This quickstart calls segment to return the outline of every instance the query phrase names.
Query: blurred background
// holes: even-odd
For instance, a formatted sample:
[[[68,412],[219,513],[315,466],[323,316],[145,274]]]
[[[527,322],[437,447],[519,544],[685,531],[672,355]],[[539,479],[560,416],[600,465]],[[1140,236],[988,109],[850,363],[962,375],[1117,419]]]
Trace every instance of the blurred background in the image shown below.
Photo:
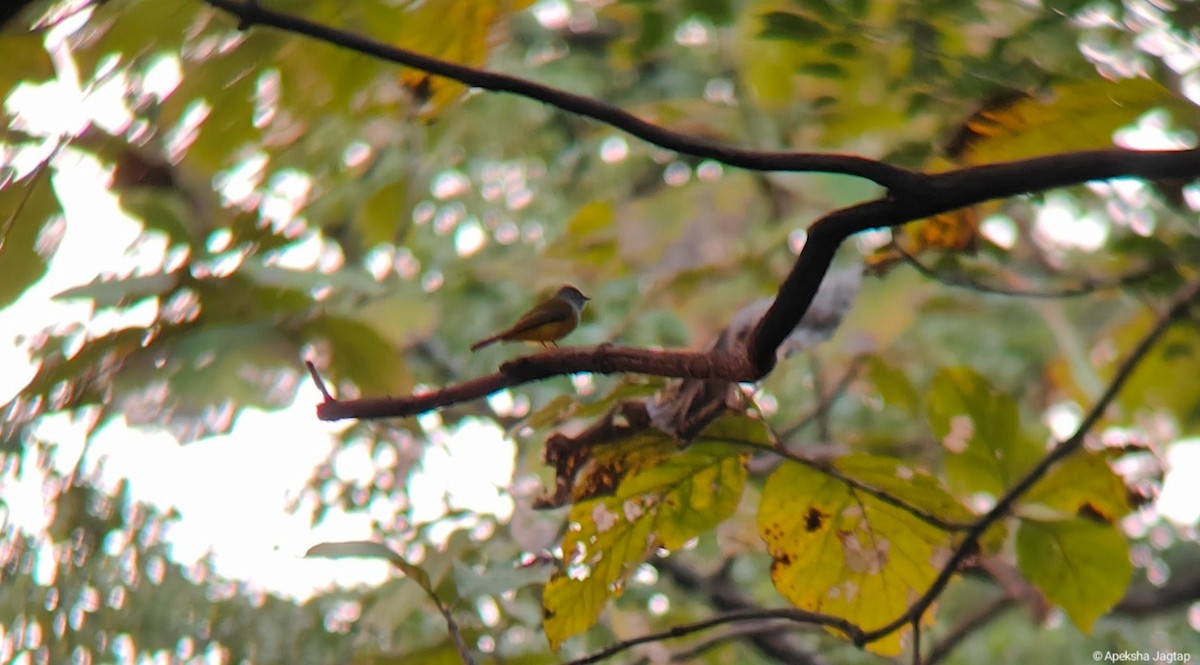
[[[407,394],[488,373],[519,348],[466,349],[566,282],[594,299],[568,343],[703,348],[747,302],[772,295],[822,214],[884,193],[866,180],[823,174],[753,173],[662,150],[604,125],[515,96],[484,92],[274,29],[237,30],[236,21],[200,1],[16,2],[0,33],[0,225],[0,515],[0,662],[408,663],[461,662],[423,590],[379,561],[305,559],[306,549],[324,541],[381,540],[427,571],[437,589],[454,590],[456,616],[481,662],[553,663],[626,637],[711,615],[716,597],[647,562],[599,625],[554,656],[541,633],[541,596],[566,513],[531,509],[554,476],[540,459],[548,432],[577,432],[621,398],[653,394],[665,382],[643,377],[564,376],[412,419],[321,424],[303,359],[312,359],[341,397]],[[424,2],[267,0],[261,4],[425,54],[521,76],[611,103],[672,130],[749,148],[842,152],[928,170],[1108,146],[1193,147],[1200,114],[1200,10],[1194,3],[863,0],[768,1],[428,0]],[[925,415],[937,369],[969,365],[1017,401],[1023,434],[1047,442],[1068,436],[1200,257],[1200,190],[1193,183],[1117,180],[994,202],[897,231],[861,234],[844,248],[837,265],[867,273],[834,338],[786,359],[753,394],[759,411],[795,450],[835,449],[898,457],[939,474],[944,452]],[[1172,329],[1135,374],[1088,445],[1108,451],[1137,508],[1120,521],[1136,572],[1125,599],[1085,636],[1059,610],[1021,601],[1001,606],[948,656],[952,662],[1091,662],[1093,648],[1200,653],[1200,556],[1195,529],[1200,513],[1200,339],[1194,322]],[[734,582],[757,604],[780,606],[750,508],[670,560]],[[779,662],[762,643],[731,638],[695,652],[662,642],[619,662]],[[947,636],[998,590],[994,580],[967,577],[949,588],[932,635]],[[883,661],[815,628],[787,636],[788,651],[838,663]]]

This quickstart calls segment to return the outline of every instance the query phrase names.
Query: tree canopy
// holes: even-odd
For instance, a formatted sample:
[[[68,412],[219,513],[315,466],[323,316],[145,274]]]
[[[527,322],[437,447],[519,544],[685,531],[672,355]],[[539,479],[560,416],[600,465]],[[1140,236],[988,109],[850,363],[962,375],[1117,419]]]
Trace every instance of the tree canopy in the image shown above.
[[[4,660],[304,663],[864,662],[1097,662],[1135,654],[1200,654],[1200,555],[1194,526],[1165,519],[1157,502],[1172,454],[1200,432],[1199,187],[1200,13],[1193,4],[1143,2],[973,3],[919,0],[398,0],[23,1],[4,9],[0,34],[0,308],[18,305],[46,273],[65,228],[102,221],[64,213],[72,194],[59,174],[95,162],[124,211],[140,221],[138,269],[107,272],[54,296],[119,324],[62,323],[14,341],[35,367],[4,408],[0,428],[3,479],[39,470],[55,515],[44,534],[5,524],[0,554],[0,651]],[[97,468],[60,469],[40,423],[67,412],[94,429],[113,422],[165,428],[183,445],[230,430],[242,410],[289,406],[306,381],[322,390],[311,420],[346,421],[334,451],[363,447],[377,466],[370,481],[343,476],[330,458],[303,489],[318,522],[331,507],[363,512],[390,500],[402,513],[375,524],[373,541],[313,543],[311,557],[385,559],[396,577],[378,588],[339,589],[299,602],[174,561],[162,533],[178,517],[101,481]],[[409,481],[448,432],[466,432],[480,448],[514,442],[509,512],[471,511],[449,497],[436,520],[413,519]],[[566,283],[591,297],[578,327],[555,348],[472,347]],[[90,102],[69,132],[46,130],[36,92],[54,80]]]

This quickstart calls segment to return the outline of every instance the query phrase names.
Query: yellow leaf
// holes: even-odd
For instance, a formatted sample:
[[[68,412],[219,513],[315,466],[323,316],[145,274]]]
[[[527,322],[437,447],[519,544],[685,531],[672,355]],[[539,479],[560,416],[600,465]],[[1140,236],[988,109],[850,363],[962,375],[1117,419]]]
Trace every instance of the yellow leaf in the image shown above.
[[[648,430],[621,440],[596,446],[578,474],[572,489],[572,500],[579,502],[599,496],[612,494],[625,477],[657,464],[677,450],[677,446],[669,436],[659,430]]]
[[[411,4],[403,16],[396,44],[401,47],[459,64],[477,67],[484,64],[488,53],[498,40],[497,28],[503,18],[532,4],[530,0],[428,0]],[[400,76],[401,82],[418,97],[421,108],[419,116],[427,120],[437,117],[466,91],[467,86],[452,80],[433,76],[418,69],[405,69]]]
[[[1024,506],[1041,506],[1063,513],[1067,516],[1084,515],[1110,523],[1126,516],[1131,510],[1129,499],[1130,488],[1112,468],[1108,460],[1114,453],[1083,451],[1075,453],[1055,466],[1029,490],[1018,506],[1018,514]]]
[[[1115,81],[1098,79],[1060,85],[1038,94],[1010,92],[988,101],[963,122],[946,148],[946,158],[936,157],[926,165],[926,172],[937,173],[958,166],[969,166],[1012,161],[1065,152],[1112,148],[1114,133],[1155,108],[1165,108],[1190,127],[1200,115],[1200,108],[1147,78]],[[882,248],[868,257],[867,262],[876,273],[883,273],[902,258],[903,254],[918,255],[930,249],[972,253],[979,242],[979,220],[998,205],[993,203],[951,212],[905,226],[896,235],[894,245]]]
[[[947,560],[955,544],[952,535],[902,509],[821,472],[787,462],[767,478],[756,523],[773,559],[772,580],[782,595],[800,609],[843,617],[869,632],[900,617],[929,586]],[[930,476],[885,458],[855,457],[842,460],[837,466],[846,474],[885,491],[924,512],[953,520],[968,515]],[[886,656],[900,653],[907,627],[867,646],[871,650]],[[933,620],[927,613],[922,622]]]
[[[1059,85],[1042,94],[1010,94],[986,104],[967,119],[947,148],[950,157],[962,165],[985,164],[1029,158],[1055,153],[1113,147],[1113,133],[1138,119],[1142,114],[1157,108],[1164,108],[1173,113],[1177,120],[1197,118],[1197,107],[1153,81],[1146,79],[1128,79],[1117,81],[1098,79],[1089,81]]]
[[[565,572],[555,576],[545,587],[543,598],[545,632],[552,648],[557,650],[565,639],[589,628],[598,618],[608,600],[621,594],[628,575],[654,547],[679,548],[688,540],[716,526],[737,508],[746,479],[742,448],[715,442],[699,442],[681,452],[666,435],[642,443],[645,449],[633,463],[643,467],[626,475],[613,495],[577,502],[570,511],[570,527],[563,541]],[[631,453],[627,447],[613,448]]]

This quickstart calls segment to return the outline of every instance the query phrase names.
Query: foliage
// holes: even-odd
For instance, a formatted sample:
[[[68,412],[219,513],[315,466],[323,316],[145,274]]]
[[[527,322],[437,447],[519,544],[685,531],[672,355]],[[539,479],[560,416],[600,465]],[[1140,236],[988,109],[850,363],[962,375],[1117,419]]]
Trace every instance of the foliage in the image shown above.
[[[58,175],[84,159],[103,163],[120,206],[144,225],[139,247],[162,245],[160,261],[98,276],[55,297],[92,304],[96,318],[152,309],[152,319],[104,331],[69,323],[22,341],[37,370],[5,408],[0,434],[5,479],[39,468],[57,514],[44,535],[6,529],[0,555],[0,653],[38,660],[119,659],[145,653],[183,660],[211,649],[229,662],[461,662],[488,651],[509,663],[552,663],[616,645],[657,661],[667,653],[701,662],[799,661],[819,652],[869,663],[914,647],[946,645],[987,596],[1066,613],[1070,625],[996,615],[956,652],[964,662],[1030,656],[1042,642],[1073,658],[1096,649],[1188,650],[1183,621],[1124,616],[1123,598],[1148,577],[1158,584],[1167,541],[1129,528],[1153,519],[1141,506],[1161,483],[1165,448],[1200,423],[1195,324],[1166,328],[1098,421],[1084,420],[1183,284],[1196,280],[1195,184],[1115,180],[983,204],[862,238],[838,262],[872,269],[832,340],[782,360],[761,384],[720,393],[737,404],[687,442],[638,420],[629,402],[665,403],[685,389],[658,379],[593,375],[523,385],[498,399],[446,408],[436,418],[353,424],[340,434],[340,449],[362,442],[397,453],[369,487],[338,476],[332,463],[315,471],[306,498],[359,510],[407,491],[405,481],[432,440],[478,418],[499,422],[517,443],[511,519],[449,513],[436,524],[377,524],[379,543],[318,544],[313,555],[384,557],[401,575],[377,590],[333,591],[301,604],[174,564],[160,534],[172,519],[87,475],[57,471],[37,426],[53,413],[166,427],[184,444],[231,428],[241,409],[291,404],[309,359],[339,397],[403,395],[484,375],[513,349],[465,350],[562,282],[578,284],[593,299],[570,343],[703,348],[749,303],[778,289],[815,218],[882,194],[875,184],[839,175],[747,172],[631,139],[610,126],[513,95],[481,93],[445,78],[262,25],[242,32],[236,20],[205,1],[110,0],[96,3],[33,2],[0,32],[4,108],[0,152],[0,307],[19,305],[50,266],[65,224],[79,224]],[[1184,94],[1198,64],[1169,56],[1196,48],[1198,12],[1139,3],[984,3],[856,0],[616,2],[267,0],[262,6],[447,61],[515,74],[611,104],[667,129],[746,147],[855,154],[929,172],[1109,146],[1153,128],[1175,143],[1194,138],[1200,113]],[[18,99],[66,70],[69,59],[89,94],[117,85],[125,119],[93,122],[64,136],[44,131]],[[739,616],[744,634],[680,630],[724,613],[781,607],[823,615]],[[949,582],[944,594],[858,652],[845,644],[901,618],[932,586]],[[533,477],[570,505],[539,512],[519,480]],[[1076,438],[1077,449],[1026,485],[1055,442]],[[1091,431],[1046,427],[1064,412]],[[1172,638],[1165,646],[1139,627],[1155,622]],[[629,641],[661,630],[650,647]]]

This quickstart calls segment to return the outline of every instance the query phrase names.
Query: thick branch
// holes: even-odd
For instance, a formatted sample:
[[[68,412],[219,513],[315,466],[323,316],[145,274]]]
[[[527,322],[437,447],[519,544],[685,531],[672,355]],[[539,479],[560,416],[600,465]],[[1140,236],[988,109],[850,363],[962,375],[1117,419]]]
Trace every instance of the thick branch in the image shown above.
[[[773,368],[776,350],[807,310],[840,244],[850,236],[871,229],[896,226],[987,201],[1091,181],[1124,177],[1152,179],[1171,178],[1193,178],[1200,175],[1200,149],[1178,151],[1099,150],[1048,156],[1006,163],[972,167],[929,176],[931,186],[929,194],[911,197],[892,196],[833,212],[813,224],[807,241],[791,272],[781,287],[775,302],[759,324],[750,347],[753,363],[763,377]]]
[[[530,356],[519,357],[502,365],[499,372],[432,391],[401,397],[370,398],[347,400],[327,400],[318,405],[317,414],[321,420],[360,419],[408,416],[483,397],[507,388],[556,376],[580,372],[607,374],[625,372],[670,377],[702,379],[717,379],[738,382],[756,380],[743,354],[681,351],[658,351],[608,345],[594,347],[557,349]]]

